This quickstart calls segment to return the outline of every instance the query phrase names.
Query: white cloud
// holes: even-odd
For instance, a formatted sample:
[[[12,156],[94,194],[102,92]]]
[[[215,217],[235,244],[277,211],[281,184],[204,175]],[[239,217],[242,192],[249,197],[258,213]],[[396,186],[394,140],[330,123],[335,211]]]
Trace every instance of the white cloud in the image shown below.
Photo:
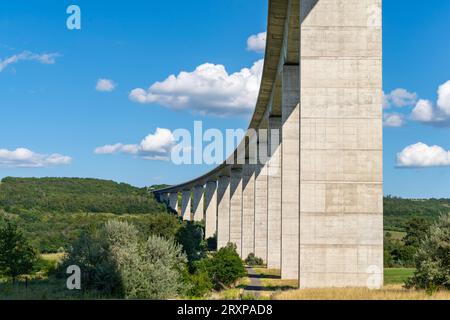
[[[117,86],[115,82],[109,79],[99,79],[97,82],[96,86],[96,90],[102,92],[109,92],[113,91],[116,87]]]
[[[255,105],[259,90],[264,60],[259,60],[250,68],[244,68],[238,72],[229,74],[224,66],[207,63],[199,66],[192,72],[181,72],[178,76],[172,75],[162,82],[155,82],[147,91],[141,88],[137,88],[131,91],[129,97],[132,101],[143,104],[148,103],[157,103],[162,105],[171,109],[180,110],[188,109],[194,113],[220,116],[247,115],[251,113]]]
[[[12,151],[4,149],[0,149],[0,166],[9,167],[26,167],[33,168],[54,166],[63,165],[69,165],[72,161],[72,157],[65,156],[58,154],[53,154],[49,155],[36,153],[28,149],[24,148],[17,148],[16,150]]]
[[[417,101],[418,97],[416,93],[412,93],[403,88],[399,88],[392,91],[388,94],[384,94],[384,100],[383,104],[384,108],[388,108],[392,106],[398,107],[402,107],[413,106]]]
[[[1,72],[10,65],[13,64],[17,63],[20,61],[35,61],[44,64],[53,64],[56,62],[56,58],[60,56],[60,54],[56,53],[54,53],[36,54],[29,51],[23,51],[23,52],[6,58],[2,60],[0,60],[0,72]]]
[[[396,113],[386,113],[385,115],[384,113],[383,125],[386,127],[400,127],[404,125],[404,116],[400,114]]]
[[[450,117],[450,80],[440,86],[438,90],[438,98],[437,105],[440,110],[447,116]]]
[[[439,146],[429,146],[420,142],[416,144],[407,147],[397,154],[397,165],[400,167],[405,167],[420,168],[429,167],[450,166],[450,152]]]
[[[169,160],[172,149],[175,145],[175,138],[171,131],[167,129],[157,128],[154,134],[150,134],[143,139],[139,144],[125,144],[119,143],[111,145],[107,145],[96,148],[94,152],[97,154],[115,154],[120,153],[136,155],[142,158],[150,160]]]
[[[250,36],[247,41],[247,50],[252,51],[254,51],[260,53],[264,53],[266,47],[266,43],[267,33],[263,32],[258,34]]]
[[[422,99],[417,102],[417,103],[411,114],[412,119],[421,122],[429,122],[433,121],[434,117],[434,114],[432,102],[428,100],[424,100]]]
[[[438,94],[438,99],[435,107],[431,101],[422,99],[418,101],[416,105],[411,114],[412,119],[426,124],[430,124],[435,126],[448,127],[450,126],[450,81],[448,81],[440,86],[439,86],[437,94]]]

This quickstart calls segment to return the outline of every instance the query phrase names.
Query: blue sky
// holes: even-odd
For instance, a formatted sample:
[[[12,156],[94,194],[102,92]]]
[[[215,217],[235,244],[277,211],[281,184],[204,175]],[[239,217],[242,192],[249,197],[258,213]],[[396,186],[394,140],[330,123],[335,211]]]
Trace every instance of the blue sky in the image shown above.
[[[157,138],[164,139],[164,131],[144,139],[162,129],[192,128],[194,120],[202,120],[204,128],[247,128],[258,67],[245,70],[264,57],[256,50],[248,50],[248,37],[266,31],[267,2],[259,0],[132,1],[31,1],[20,0],[0,2],[0,176],[71,176],[110,179],[140,186],[162,183],[177,183],[194,177],[208,170],[206,165],[177,166],[167,161],[150,160],[156,154],[148,152]],[[426,7],[420,1],[384,0],[384,90],[387,94],[384,163],[385,193],[407,197],[450,197],[450,135],[450,116],[445,113],[447,102],[447,87],[442,88],[440,97],[437,89],[450,79],[450,43],[447,39],[450,28],[450,1],[434,0]],[[185,70],[187,79],[194,79],[203,70],[213,77],[224,72],[220,66],[226,68],[226,81],[238,87],[244,85],[249,91],[231,91],[228,96],[220,96],[213,84],[210,94],[195,92],[188,103],[164,91],[174,81],[180,89],[185,83],[182,77],[164,80]],[[66,27],[66,8],[74,2],[81,8],[82,29],[69,31]],[[112,81],[96,88],[99,78]],[[396,155],[408,146],[412,146],[398,160]],[[216,108],[209,106],[212,100],[223,102]],[[149,89],[156,81],[161,83]],[[94,151],[104,145],[106,149]]]

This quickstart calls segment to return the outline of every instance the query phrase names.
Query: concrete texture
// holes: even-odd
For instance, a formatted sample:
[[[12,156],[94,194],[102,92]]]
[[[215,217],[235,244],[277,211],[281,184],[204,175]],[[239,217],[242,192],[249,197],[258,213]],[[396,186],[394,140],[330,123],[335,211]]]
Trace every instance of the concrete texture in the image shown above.
[[[221,176],[218,181],[217,192],[217,202],[218,210],[217,217],[218,215],[217,230],[217,248],[219,249],[226,246],[230,240],[230,176]]]
[[[249,164],[244,166],[243,173],[243,180],[242,184],[243,192],[243,205],[242,228],[242,256],[244,259],[251,253],[255,253],[255,171],[256,165]]]
[[[204,220],[204,187],[203,185],[199,185],[194,188],[193,195],[193,220],[198,222]]]
[[[207,239],[215,236],[217,231],[217,181],[211,181],[206,184],[204,199],[205,197],[205,238]]]
[[[269,128],[271,133],[269,137],[269,149],[270,159],[268,165],[268,220],[268,248],[267,267],[273,269],[281,269],[281,195],[282,197],[281,188],[281,129],[282,121],[281,117],[269,117]]]
[[[229,241],[237,246],[236,247],[237,252],[242,258],[242,215],[243,211],[242,194],[242,179],[243,169],[234,169],[231,171],[230,188],[230,230]]]
[[[376,275],[378,286],[382,285],[383,258],[382,179],[382,87],[381,0],[310,0],[301,2],[301,66],[300,71],[301,121],[300,228],[300,288],[366,286]]]
[[[298,279],[299,273],[299,195],[300,169],[299,165],[300,159],[299,149],[300,139],[300,108],[299,103],[300,99],[299,94],[300,82],[299,78],[300,72],[298,66],[290,65],[283,66],[282,85],[282,146],[281,150],[282,158],[282,201],[281,212],[282,236],[281,275],[282,279]]]
[[[178,213],[178,192],[171,192],[169,196],[169,207],[173,210]]]
[[[254,254],[265,262],[267,262],[268,235],[267,233],[268,229],[267,223],[268,215],[268,168],[267,164],[261,163],[256,166],[255,173],[255,250]],[[267,142],[262,135],[259,141],[259,149],[267,149]]]
[[[190,221],[191,219],[191,190],[184,190],[182,191],[181,210],[181,216],[183,220]]]

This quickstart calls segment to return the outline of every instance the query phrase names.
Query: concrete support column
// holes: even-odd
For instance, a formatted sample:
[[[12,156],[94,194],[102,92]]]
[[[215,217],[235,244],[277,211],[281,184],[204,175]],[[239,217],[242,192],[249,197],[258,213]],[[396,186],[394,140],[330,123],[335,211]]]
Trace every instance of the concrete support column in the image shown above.
[[[252,164],[248,164],[244,166],[243,173],[243,180],[242,184],[243,194],[243,204],[242,227],[242,256],[245,260],[250,253],[255,253],[255,171],[256,165]]]
[[[302,0],[300,9],[301,33],[300,55],[301,67],[300,95],[301,99],[301,158],[300,255],[300,288],[341,287],[365,287],[370,285],[374,288],[383,286],[383,223],[382,128],[382,13],[381,0]]]
[[[203,185],[199,185],[194,188],[193,197],[193,220],[198,222],[204,220],[204,187]]]
[[[181,215],[182,219],[186,221],[190,221],[191,219],[191,190],[183,190],[182,193]]]
[[[281,196],[281,151],[282,147],[281,142],[281,125],[282,121],[281,117],[269,117],[269,151],[270,159],[268,163],[268,190],[267,194],[268,198],[268,248],[267,267],[273,269],[281,269]]]
[[[167,203],[166,204],[168,203],[169,194],[167,193],[163,193],[159,195],[159,201],[163,203]]]
[[[230,242],[235,244],[237,249],[237,253],[242,257],[242,214],[243,210],[242,201],[242,177],[243,169],[234,169],[231,171],[230,190]]]
[[[218,181],[217,192],[217,205],[218,209],[217,216],[218,219],[217,224],[217,249],[219,249],[226,246],[230,240],[229,235],[230,237],[230,177],[226,176],[221,176]]]
[[[178,213],[178,192],[171,192],[169,196],[169,207],[173,210]]]
[[[300,97],[299,66],[291,65],[285,65],[283,68],[282,83],[282,169],[282,236],[281,273],[282,279],[298,279],[299,273],[299,194],[300,190],[299,186],[300,178],[299,166],[300,148]]]
[[[267,223],[268,215],[268,193],[268,168],[267,163],[261,162],[267,159],[261,159],[261,154],[267,155],[267,134],[265,135],[259,134],[258,147],[260,158],[255,169],[255,250],[254,254],[265,262],[267,262],[268,234],[268,227]]]
[[[217,231],[217,181],[211,181],[206,184],[205,193],[205,239],[211,238],[215,236]]]

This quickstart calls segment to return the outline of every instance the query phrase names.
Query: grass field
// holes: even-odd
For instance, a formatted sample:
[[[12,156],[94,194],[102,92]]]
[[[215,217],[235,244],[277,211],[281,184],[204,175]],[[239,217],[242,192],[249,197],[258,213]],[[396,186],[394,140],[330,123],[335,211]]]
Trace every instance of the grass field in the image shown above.
[[[404,284],[407,279],[412,276],[414,272],[414,268],[385,268],[384,273],[384,281],[385,285],[402,284]]]
[[[404,289],[401,285],[389,285],[380,290],[371,290],[364,288],[327,289],[308,289],[285,291],[272,296],[273,299],[284,300],[450,300],[450,292],[446,291],[430,295],[423,291],[409,290]]]

